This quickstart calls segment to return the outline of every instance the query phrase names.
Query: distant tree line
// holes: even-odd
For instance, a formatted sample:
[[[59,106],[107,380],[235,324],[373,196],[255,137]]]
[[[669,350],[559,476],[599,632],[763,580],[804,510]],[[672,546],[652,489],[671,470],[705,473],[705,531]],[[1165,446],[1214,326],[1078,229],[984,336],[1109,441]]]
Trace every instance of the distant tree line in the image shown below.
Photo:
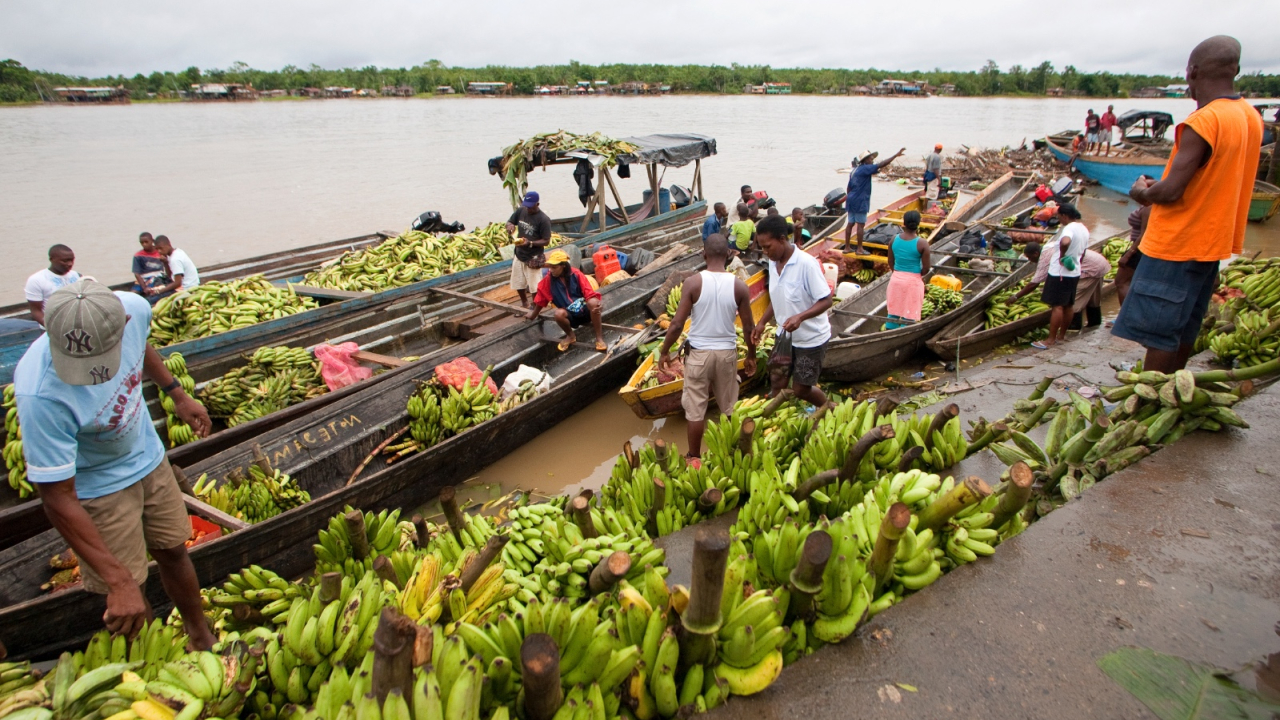
[[[88,78],[27,69],[17,60],[0,61],[0,102],[39,101],[38,81],[48,87],[68,85],[106,85],[127,87],[135,98],[145,98],[149,94],[173,94],[199,82],[246,83],[260,90],[336,86],[376,89],[389,85],[407,85],[417,93],[432,93],[442,85],[463,93],[469,81],[511,82],[514,94],[531,94],[541,85],[571,85],[580,80],[605,80],[612,84],[634,81],[670,85],[673,92],[728,94],[742,93],[744,86],[775,82],[791,83],[793,93],[844,93],[851,87],[874,84],[885,78],[921,81],[937,87],[950,83],[961,96],[1042,95],[1050,88],[1061,88],[1073,94],[1100,97],[1123,97],[1140,88],[1183,82],[1178,76],[1081,72],[1071,64],[1059,70],[1047,61],[1031,68],[1015,65],[1003,70],[992,60],[977,71],[916,71],[826,68],[774,68],[768,65],[711,65],[615,64],[589,65],[572,61],[567,64],[527,67],[487,66],[479,68],[449,67],[435,59],[410,68],[358,68],[326,69],[313,64],[306,67],[289,65],[279,70],[257,70],[240,61],[223,70],[191,67],[181,71]],[[1239,89],[1272,97],[1280,95],[1280,76],[1256,73],[1240,77]]]

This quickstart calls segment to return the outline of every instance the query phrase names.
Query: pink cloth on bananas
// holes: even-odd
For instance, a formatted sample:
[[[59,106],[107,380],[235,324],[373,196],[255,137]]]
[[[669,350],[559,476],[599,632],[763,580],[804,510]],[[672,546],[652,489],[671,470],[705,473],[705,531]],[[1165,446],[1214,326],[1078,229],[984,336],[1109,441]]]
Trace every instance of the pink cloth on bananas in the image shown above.
[[[887,312],[891,315],[916,321],[921,320],[922,306],[925,294],[925,287],[920,274],[894,271],[890,277],[886,294]]]

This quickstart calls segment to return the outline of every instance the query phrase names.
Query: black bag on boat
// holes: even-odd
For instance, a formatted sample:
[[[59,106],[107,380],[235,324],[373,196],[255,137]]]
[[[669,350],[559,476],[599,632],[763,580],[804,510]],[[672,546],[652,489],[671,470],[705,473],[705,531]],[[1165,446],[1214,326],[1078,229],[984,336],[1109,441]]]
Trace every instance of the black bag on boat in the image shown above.
[[[899,232],[899,226],[888,223],[882,223],[873,227],[868,231],[864,233],[864,242],[874,243],[886,245],[890,244]]]
[[[1013,240],[1006,232],[998,231],[991,236],[990,242],[992,249],[996,251],[1007,251],[1013,248]]]

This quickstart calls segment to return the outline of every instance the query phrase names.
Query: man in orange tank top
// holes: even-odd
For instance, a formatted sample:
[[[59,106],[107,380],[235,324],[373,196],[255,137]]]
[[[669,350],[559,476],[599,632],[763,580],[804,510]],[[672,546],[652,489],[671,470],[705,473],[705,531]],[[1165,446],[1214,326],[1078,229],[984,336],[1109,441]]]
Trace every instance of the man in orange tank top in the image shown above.
[[[1113,329],[1115,335],[1141,343],[1147,350],[1143,369],[1169,373],[1185,367],[1216,283],[1219,262],[1241,252],[1262,135],[1261,117],[1234,90],[1234,77],[1239,73],[1241,47],[1237,39],[1217,35],[1199,44],[1192,52],[1185,72],[1190,96],[1196,100],[1198,108],[1176,129],[1174,148],[1160,182],[1141,176],[1130,191],[1131,198],[1151,208],[1141,246],[1143,256]]]

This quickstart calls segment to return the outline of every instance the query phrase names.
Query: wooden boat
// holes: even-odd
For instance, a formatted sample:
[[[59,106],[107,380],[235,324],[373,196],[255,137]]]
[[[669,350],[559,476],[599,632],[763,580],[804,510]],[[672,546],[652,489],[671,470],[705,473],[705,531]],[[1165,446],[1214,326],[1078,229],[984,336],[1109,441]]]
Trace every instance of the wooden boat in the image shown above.
[[[922,222],[921,228],[931,229],[941,226],[943,232],[936,232],[929,236],[931,244],[975,222],[1005,213],[1010,205],[1032,196],[1034,179],[1030,174],[1008,172],[972,198],[956,204],[943,219],[928,224]],[[909,194],[868,216],[864,233],[881,223],[901,224],[903,215],[910,210],[922,211],[926,206],[923,189]],[[843,240],[843,230],[847,222],[847,214],[842,214],[831,222],[804,250],[813,254],[839,247]],[[871,256],[858,256],[852,252],[844,253],[846,259],[883,263],[887,261],[887,246],[876,243],[864,243],[864,247],[873,251]],[[930,216],[922,215],[922,220]]]
[[[1248,220],[1258,222],[1264,222],[1275,216],[1280,209],[1280,187],[1259,180],[1255,182],[1248,214]]]
[[[474,338],[522,322],[511,315],[486,309],[476,313],[475,305],[447,294],[425,293],[408,301],[357,315],[343,323],[315,329],[302,326],[281,345],[308,346],[321,342],[356,342],[365,352],[391,360],[404,356],[429,356],[449,342]],[[207,438],[168,451],[170,462],[184,468],[299,417],[304,416],[399,373],[398,369],[375,375],[362,383],[331,392],[232,428],[222,429],[221,422],[215,425],[216,432]],[[609,231],[597,239],[621,239],[631,247],[660,252],[698,237],[699,216],[670,214]],[[25,532],[29,520],[39,526],[44,525],[38,499],[18,506],[14,512],[0,511],[0,548],[6,548]],[[504,302],[514,301],[515,295],[506,285],[507,274],[498,272],[498,277],[486,275],[438,288],[452,293],[483,294],[487,299]],[[242,355],[200,363],[194,360],[188,363],[189,372],[201,384],[247,362]],[[148,385],[144,390],[152,417],[163,437],[167,437],[157,391]],[[653,270],[662,268],[662,257],[654,260]]]
[[[612,389],[625,379],[635,365],[636,347],[624,344],[604,356],[583,342],[562,353],[546,339],[540,323],[518,323],[470,341],[440,349],[418,362],[391,372],[385,380],[363,386],[335,402],[184,468],[191,479],[204,472],[218,479],[252,462],[254,448],[260,447],[274,466],[291,475],[314,497],[310,503],[191,549],[191,556],[202,587],[219,581],[250,562],[264,565],[285,576],[301,575],[314,565],[312,543],[329,518],[348,504],[368,511],[419,506],[435,497],[440,488],[463,480]],[[352,481],[364,461],[407,426],[406,400],[438,363],[466,356],[482,367],[491,365],[497,383],[521,364],[544,368],[553,376],[552,390],[490,420],[388,467],[378,458],[372,468]],[[44,531],[0,553],[0,639],[12,658],[48,657],[81,643],[100,626],[104,600],[79,588],[43,595],[38,587],[48,576],[48,557],[65,546],[54,531]],[[691,249],[681,259],[661,269],[602,288],[609,343],[635,337],[634,330],[618,328],[644,319],[646,303],[671,273],[695,271],[702,261]],[[168,603],[153,571],[146,595],[157,609]]]
[[[941,329],[927,341],[927,347],[941,358],[948,360],[971,357],[985,353],[1012,342],[1031,331],[1049,324],[1050,311],[1032,314],[990,329],[986,329],[986,315],[987,303],[972,307]],[[1010,286],[1030,277],[1035,273],[1035,266],[1028,262],[1015,270],[1010,279]],[[1102,297],[1107,298],[1115,292],[1115,281],[1106,281],[1102,288]],[[1091,249],[1098,251],[1107,244],[1109,239],[1092,244]]]
[[[1071,144],[1078,131],[1068,131],[1049,136],[1036,144],[1045,147],[1060,161],[1073,166],[1080,172],[1110,190],[1126,195],[1139,176],[1161,177],[1173,143],[1165,139],[1166,131],[1174,125],[1171,113],[1160,111],[1130,110],[1116,119],[1120,137],[1111,147],[1113,155],[1078,155],[1071,150]]]
[[[260,274],[271,280],[281,280],[299,276],[316,268],[348,251],[366,248],[380,243],[397,234],[390,231],[381,231],[355,237],[323,242],[294,249],[274,252],[254,257],[228,261],[201,267],[200,274],[203,281],[225,281]],[[0,307],[0,318],[30,319],[27,303],[23,302]],[[134,283],[130,281],[111,285],[112,290],[128,291]]]
[[[618,393],[621,398],[640,419],[655,419],[680,413],[684,386],[683,378],[648,388],[639,388],[640,384],[657,361],[657,356],[652,353],[644,358]],[[762,317],[770,303],[765,275],[762,271],[754,274],[747,284],[750,293],[753,318]],[[764,369],[761,363],[755,375],[740,377],[740,387],[743,391],[763,377]],[[745,368],[744,359],[739,359],[737,368],[741,374]],[[741,322],[735,321],[735,326],[739,326]]]
[[[941,328],[972,307],[982,307],[990,296],[1004,288],[1010,281],[1011,273],[969,270],[959,267],[958,262],[966,258],[956,254],[957,245],[954,238],[944,239],[932,249],[933,265],[930,272],[924,279],[927,284],[934,275],[947,274],[961,278],[963,291],[969,296],[959,307],[906,326],[887,330],[881,329],[886,320],[886,296],[890,275],[886,274],[863,288],[861,292],[839,303],[831,312],[832,337],[827,346],[822,372],[823,379],[851,382],[868,380],[899,366],[925,347],[925,343]],[[1011,261],[1016,267],[1026,260],[1019,259]]]

